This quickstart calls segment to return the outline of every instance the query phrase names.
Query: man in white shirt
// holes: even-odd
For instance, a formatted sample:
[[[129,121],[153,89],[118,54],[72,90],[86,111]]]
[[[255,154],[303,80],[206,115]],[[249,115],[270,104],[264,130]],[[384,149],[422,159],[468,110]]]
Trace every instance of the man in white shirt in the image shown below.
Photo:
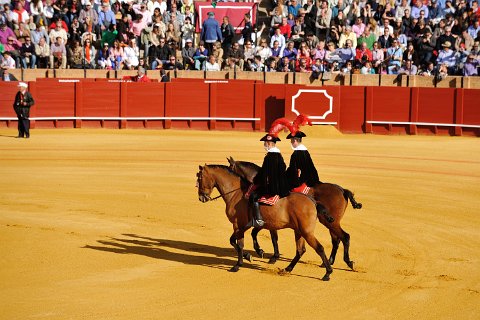
[[[209,55],[208,61],[206,63],[205,70],[208,71],[220,71],[220,67],[218,63],[217,63],[214,55]]]

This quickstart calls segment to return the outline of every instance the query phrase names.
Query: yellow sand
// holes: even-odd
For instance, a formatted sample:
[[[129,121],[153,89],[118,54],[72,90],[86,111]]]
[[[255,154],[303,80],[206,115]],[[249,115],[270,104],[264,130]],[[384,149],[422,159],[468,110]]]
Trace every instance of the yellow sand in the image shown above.
[[[227,164],[226,156],[261,163],[264,153],[259,139],[263,133],[245,133],[161,130],[33,130],[30,140],[14,139],[16,129],[0,129],[0,319],[374,319],[480,319],[480,142],[479,138],[404,136],[342,135],[332,128],[305,128],[309,136],[305,141],[313,157],[322,180],[337,183],[355,192],[357,200],[365,207],[361,210],[347,209],[342,225],[351,236],[351,254],[357,272],[351,272],[342,260],[343,246],[339,251],[330,283],[319,281],[324,273],[318,257],[310,247],[291,275],[279,275],[278,270],[285,267],[294,255],[294,238],[291,230],[279,231],[282,260],[275,265],[267,265],[267,258],[255,258],[237,273],[226,272],[236,261],[235,252],[228,242],[232,229],[225,216],[223,200],[207,203],[199,202],[195,184],[198,165],[206,163]],[[318,223],[316,234],[329,254],[331,245],[327,230]],[[267,231],[261,231],[259,241],[267,253],[273,252]],[[292,150],[284,138],[279,145],[287,162]],[[249,233],[246,248],[252,250]]]

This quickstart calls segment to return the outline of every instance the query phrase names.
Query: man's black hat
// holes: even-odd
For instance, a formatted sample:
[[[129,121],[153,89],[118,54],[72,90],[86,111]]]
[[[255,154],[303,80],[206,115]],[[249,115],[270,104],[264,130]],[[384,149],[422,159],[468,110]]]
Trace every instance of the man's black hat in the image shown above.
[[[275,136],[270,134],[266,134],[265,136],[260,139],[260,141],[276,142],[281,141],[280,138],[279,138]]]
[[[306,134],[300,131],[297,131],[293,136],[292,133],[288,134],[287,139],[296,138],[301,138],[306,137]]]

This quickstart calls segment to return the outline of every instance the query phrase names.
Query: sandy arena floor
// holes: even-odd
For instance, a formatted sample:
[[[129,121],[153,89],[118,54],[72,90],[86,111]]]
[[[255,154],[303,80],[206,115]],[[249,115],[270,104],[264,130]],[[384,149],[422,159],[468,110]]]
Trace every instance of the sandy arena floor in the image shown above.
[[[279,231],[282,260],[273,265],[267,264],[268,258],[256,258],[237,273],[226,272],[236,261],[234,249],[228,243],[232,228],[225,216],[223,201],[199,203],[195,183],[199,164],[227,164],[226,156],[260,163],[264,155],[259,133],[128,130],[33,130],[31,140],[15,139],[16,129],[0,129],[0,319],[349,319],[480,319],[480,140],[476,138],[405,136],[341,135],[332,128],[313,127],[305,130],[309,136],[305,141],[313,157],[322,180],[337,183],[352,190],[365,208],[359,210],[347,209],[342,225],[351,236],[351,257],[355,262],[356,272],[349,271],[342,259],[343,246],[339,251],[330,283],[320,281],[325,269],[319,269],[320,259],[310,247],[291,275],[279,275],[278,270],[287,266],[295,250],[292,230]],[[315,232],[329,254],[331,246],[327,230],[319,224]],[[259,241],[267,253],[273,252],[268,232],[262,230]],[[286,140],[278,144],[288,162],[291,151]],[[251,238],[248,234],[246,248],[252,250]]]

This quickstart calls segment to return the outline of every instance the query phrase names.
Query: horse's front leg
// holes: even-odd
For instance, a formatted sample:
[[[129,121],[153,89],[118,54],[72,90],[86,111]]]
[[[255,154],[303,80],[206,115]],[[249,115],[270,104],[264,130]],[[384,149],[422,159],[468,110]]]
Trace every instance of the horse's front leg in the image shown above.
[[[274,255],[270,258],[268,263],[270,264],[274,264],[279,258],[280,256],[278,244],[278,234],[276,230],[271,230],[270,232],[272,244],[273,244],[274,251]]]
[[[232,267],[229,271],[232,272],[237,272],[239,269],[243,264],[243,260],[244,252],[243,254],[244,242],[244,231],[240,231],[238,230],[234,232],[230,238],[230,242],[237,252],[237,264]]]
[[[261,228],[254,227],[256,228],[253,228],[251,235],[252,236],[253,244],[255,250],[258,256],[262,258],[264,257],[264,252],[260,247],[257,239],[257,235]]]

